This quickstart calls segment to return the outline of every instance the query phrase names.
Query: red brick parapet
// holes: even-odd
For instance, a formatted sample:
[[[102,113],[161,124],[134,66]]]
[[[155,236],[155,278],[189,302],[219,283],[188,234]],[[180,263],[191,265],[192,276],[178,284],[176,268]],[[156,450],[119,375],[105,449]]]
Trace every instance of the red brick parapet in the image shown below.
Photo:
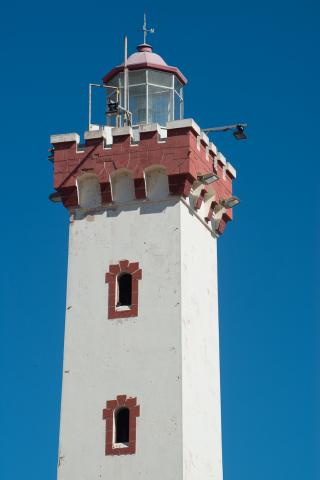
[[[232,182],[235,177],[235,171],[222,154],[218,153],[216,148],[193,120],[187,119],[167,123],[167,139],[160,135],[161,128],[157,125],[140,126],[140,141],[133,140],[131,127],[113,128],[106,127],[102,130],[86,132],[84,145],[80,145],[78,134],[55,135],[50,138],[53,145],[54,186],[60,196],[65,207],[78,207],[77,177],[85,173],[91,173],[97,176],[101,191],[102,203],[107,204],[112,202],[111,176],[118,170],[123,169],[130,171],[134,183],[135,199],[140,200],[146,199],[145,170],[153,166],[164,167],[168,177],[169,193],[187,198],[199,175],[215,173],[220,179],[209,186],[214,195],[214,199],[217,204],[232,195]],[[196,200],[195,209],[200,208],[205,194],[204,190],[199,192],[200,198]],[[231,221],[232,218],[232,208],[224,212]]]
[[[137,403],[137,397],[128,397],[125,395],[118,395],[115,400],[110,400],[106,402],[106,407],[103,411],[103,418],[106,422],[105,451],[105,455],[121,455],[134,454],[136,451],[136,420],[140,415],[140,407]],[[120,408],[128,408],[129,412],[129,443],[125,446],[118,446],[115,442],[115,415]]]

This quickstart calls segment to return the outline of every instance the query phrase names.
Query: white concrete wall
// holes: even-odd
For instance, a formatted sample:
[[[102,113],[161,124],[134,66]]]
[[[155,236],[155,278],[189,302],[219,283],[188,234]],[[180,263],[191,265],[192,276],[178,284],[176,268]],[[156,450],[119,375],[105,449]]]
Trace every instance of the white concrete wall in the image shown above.
[[[222,480],[221,455],[219,365],[216,262],[216,244],[210,233],[181,201],[173,198],[159,203],[134,202],[115,211],[107,211],[75,220],[70,225],[70,233],[64,367],[58,476],[58,480],[151,480]],[[120,456],[105,456],[105,423],[102,419],[102,411],[107,400],[115,399],[119,393],[137,397],[141,415],[137,419],[137,454]],[[109,266],[123,259],[139,262],[143,277],[139,282],[139,317],[111,320],[107,319],[108,286],[104,280]]]
[[[59,480],[97,480],[101,479],[120,480],[137,479],[176,480],[182,477],[181,384],[180,275],[180,204],[175,200],[168,200],[162,204],[149,204],[138,209],[137,205],[86,217],[70,224],[69,262],[63,388],[58,476]],[[105,423],[102,419],[102,411],[107,400],[115,399],[119,393],[137,397],[141,412],[137,420],[137,449],[135,455],[105,456]],[[108,321],[107,314],[108,286],[105,282],[105,274],[111,265],[122,259],[139,262],[143,277],[139,282],[139,317]]]
[[[181,287],[182,339],[182,400],[183,422],[183,480],[222,480],[222,456],[221,433],[219,345],[217,270],[216,240],[212,238],[210,233],[190,212],[187,208],[181,208]]]

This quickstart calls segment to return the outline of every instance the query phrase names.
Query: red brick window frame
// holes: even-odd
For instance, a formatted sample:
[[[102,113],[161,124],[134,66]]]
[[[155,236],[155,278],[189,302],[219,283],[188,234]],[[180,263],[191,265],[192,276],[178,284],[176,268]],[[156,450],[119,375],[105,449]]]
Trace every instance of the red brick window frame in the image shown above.
[[[128,397],[125,395],[118,395],[116,400],[110,400],[106,402],[106,407],[103,411],[103,418],[106,422],[105,451],[105,455],[121,455],[134,454],[136,451],[136,420],[140,415],[140,407],[137,403],[137,397]],[[115,422],[118,410],[126,407],[129,411],[129,443],[120,445],[115,442],[116,439]]]
[[[142,277],[142,271],[139,267],[139,262],[133,262],[131,263],[127,260],[122,260],[117,264],[109,265],[109,270],[105,276],[105,282],[108,283],[108,318],[111,319],[133,317],[138,316],[138,284]],[[131,305],[124,307],[117,307],[118,289],[118,276],[126,272],[132,276],[131,290]]]

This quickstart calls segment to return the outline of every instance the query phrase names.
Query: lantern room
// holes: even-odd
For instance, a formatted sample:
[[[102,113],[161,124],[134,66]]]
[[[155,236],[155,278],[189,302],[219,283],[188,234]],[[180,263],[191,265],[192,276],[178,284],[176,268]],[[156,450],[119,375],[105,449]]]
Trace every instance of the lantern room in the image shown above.
[[[123,64],[111,70],[103,79],[103,83],[106,87],[115,87],[119,93],[119,102],[122,107],[127,103],[131,118],[131,126],[137,126],[142,124],[157,123],[163,126],[169,121],[182,119],[184,115],[183,88],[187,81],[178,68],[167,65],[165,61],[157,54],[152,51],[152,47],[148,44],[144,43],[137,47],[137,52],[133,53],[126,61],[126,68]],[[115,125],[115,117],[110,114],[107,118],[107,124],[111,126]],[[112,89],[110,88],[110,101],[112,103]],[[121,126],[123,126],[125,119],[121,117]],[[127,81],[125,77],[127,71]]]

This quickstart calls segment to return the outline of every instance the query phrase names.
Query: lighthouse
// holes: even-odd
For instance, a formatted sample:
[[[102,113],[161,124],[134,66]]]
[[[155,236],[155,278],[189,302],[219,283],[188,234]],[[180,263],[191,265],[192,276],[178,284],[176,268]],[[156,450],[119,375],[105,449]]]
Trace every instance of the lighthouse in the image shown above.
[[[51,135],[55,193],[50,198],[63,204],[69,215],[69,247],[58,471],[58,480],[222,480],[222,458],[217,267],[217,244],[232,216],[235,199],[232,194],[232,183],[236,176],[235,170],[194,120],[184,118],[184,92],[187,80],[178,68],[167,64],[145,41],[121,64],[109,70],[99,85],[106,94],[106,118],[103,125],[92,122],[91,110],[89,125],[82,142],[77,132]]]

